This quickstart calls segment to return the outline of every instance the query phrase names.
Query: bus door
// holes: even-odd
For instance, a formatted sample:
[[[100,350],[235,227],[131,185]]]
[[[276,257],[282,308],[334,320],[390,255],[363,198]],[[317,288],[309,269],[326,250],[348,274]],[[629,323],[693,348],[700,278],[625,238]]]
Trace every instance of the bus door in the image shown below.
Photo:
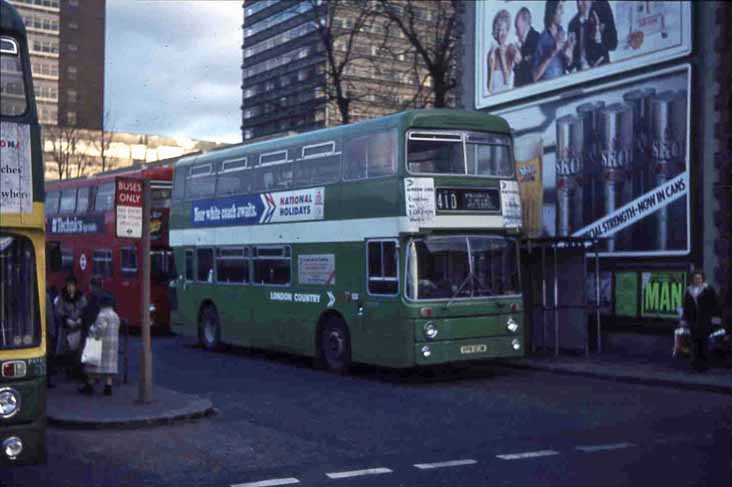
[[[401,305],[399,280],[400,268],[400,247],[398,238],[366,240],[365,249],[365,286],[359,312],[359,322],[364,332],[365,348],[370,356],[385,363],[397,365],[405,355],[404,344],[411,344],[411,330],[402,325],[400,314]]]

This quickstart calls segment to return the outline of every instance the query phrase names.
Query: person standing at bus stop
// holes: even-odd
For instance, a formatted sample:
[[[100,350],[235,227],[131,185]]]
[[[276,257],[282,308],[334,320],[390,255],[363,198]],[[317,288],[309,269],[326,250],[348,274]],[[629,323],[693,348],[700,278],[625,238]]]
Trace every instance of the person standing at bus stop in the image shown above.
[[[692,282],[685,292],[683,304],[683,313],[682,322],[690,327],[692,339],[692,365],[695,371],[702,372],[708,369],[708,341],[712,328],[712,323],[721,322],[717,292],[705,282],[704,274],[698,270],[691,275]]]
[[[93,337],[102,340],[101,361],[99,365],[85,364],[86,382],[84,386],[79,389],[80,393],[90,395],[94,393],[94,383],[105,380],[104,395],[112,395],[113,376],[118,373],[118,343],[120,319],[114,310],[114,299],[110,293],[103,293],[99,299],[100,310],[93,325],[89,328],[88,337]]]
[[[76,278],[70,274],[65,281],[65,285],[55,303],[55,312],[58,323],[57,348],[57,356],[63,356],[67,366],[67,375],[81,375],[80,365],[76,357],[82,343],[82,314],[86,304],[86,300],[79,290]]]

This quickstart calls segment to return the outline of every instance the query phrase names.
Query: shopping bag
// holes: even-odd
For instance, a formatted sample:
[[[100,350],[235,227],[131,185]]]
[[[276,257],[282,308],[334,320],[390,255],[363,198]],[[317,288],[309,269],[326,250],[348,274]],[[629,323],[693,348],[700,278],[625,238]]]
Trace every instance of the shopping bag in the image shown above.
[[[80,361],[84,364],[95,366],[100,366],[102,359],[102,340],[91,337],[87,337]]]
[[[79,330],[67,332],[66,336],[66,340],[70,351],[74,352],[78,350],[80,345],[81,339],[81,331]]]
[[[690,331],[688,327],[684,326],[678,326],[674,331],[674,346],[672,355],[673,357],[684,356],[688,357],[690,354]]]

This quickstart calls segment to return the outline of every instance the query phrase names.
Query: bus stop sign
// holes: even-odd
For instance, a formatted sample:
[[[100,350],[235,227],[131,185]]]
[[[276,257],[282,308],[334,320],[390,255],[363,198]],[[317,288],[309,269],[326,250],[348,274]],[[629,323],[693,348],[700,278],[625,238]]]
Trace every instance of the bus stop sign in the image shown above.
[[[143,181],[133,178],[118,177],[116,180],[115,203],[116,225],[116,236],[119,238],[142,238],[143,211]]]

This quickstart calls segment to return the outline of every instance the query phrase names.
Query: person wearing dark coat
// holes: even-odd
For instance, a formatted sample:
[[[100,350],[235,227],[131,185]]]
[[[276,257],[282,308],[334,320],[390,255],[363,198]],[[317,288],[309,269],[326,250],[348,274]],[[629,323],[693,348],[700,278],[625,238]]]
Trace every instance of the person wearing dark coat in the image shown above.
[[[684,296],[682,321],[689,326],[692,340],[692,365],[695,371],[702,372],[708,368],[708,340],[714,323],[721,323],[719,304],[716,291],[705,282],[704,273],[697,271],[692,274],[692,283],[687,289]]]
[[[72,276],[68,276],[65,281],[65,285],[60,294],[55,301],[54,309],[58,326],[56,353],[57,357],[64,357],[71,367],[67,369],[67,375],[74,375],[79,376],[81,372],[81,365],[78,360],[81,347],[81,338],[82,316],[83,311],[86,306],[86,299],[79,291],[76,278]]]
[[[577,0],[578,12],[570,22],[567,30],[575,40],[572,65],[570,69],[578,71],[609,63],[610,59],[609,52],[616,50],[618,43],[617,32],[611,8],[607,0]]]
[[[53,303],[54,299],[53,292],[49,289],[46,293],[46,329],[47,333],[46,346],[46,352],[47,370],[46,375],[47,387],[51,388],[55,387],[53,383],[52,377],[55,373],[55,360],[57,341],[57,333],[55,312]]]
[[[532,20],[530,11],[526,7],[522,7],[518,12],[515,19],[515,26],[516,32],[520,45],[521,60],[514,66],[515,77],[514,78],[514,87],[518,87],[527,85],[533,82],[531,71],[533,60],[533,56],[536,51],[540,34],[531,25]]]

